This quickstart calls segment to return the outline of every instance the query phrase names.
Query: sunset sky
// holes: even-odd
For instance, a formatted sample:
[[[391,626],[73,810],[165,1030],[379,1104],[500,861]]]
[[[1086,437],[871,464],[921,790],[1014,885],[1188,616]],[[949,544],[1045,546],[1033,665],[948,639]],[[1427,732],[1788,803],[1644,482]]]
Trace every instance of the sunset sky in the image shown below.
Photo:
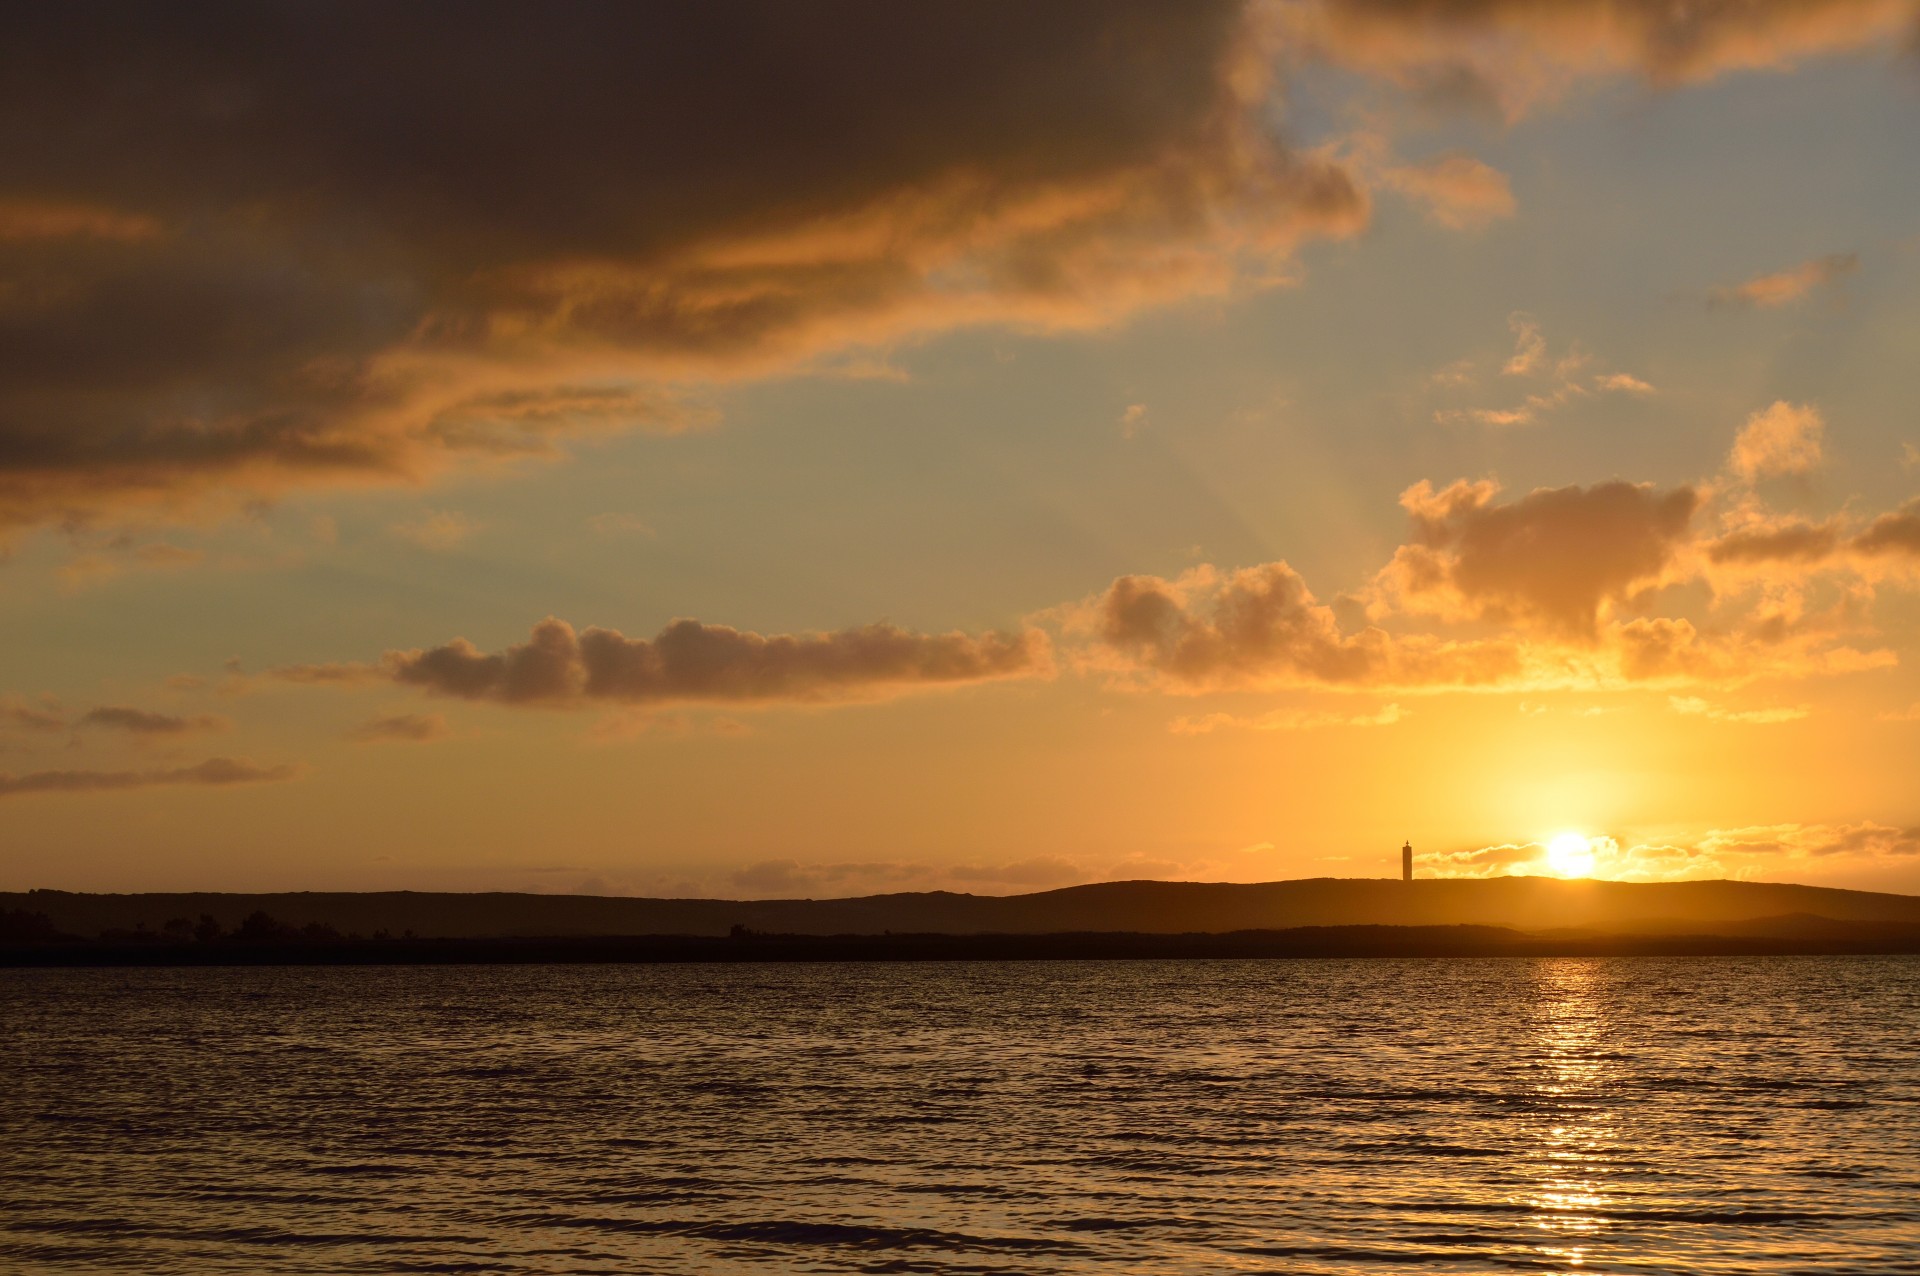
[[[1423,875],[1543,872],[1556,834],[1591,837],[1600,877],[1745,877],[1920,892],[1920,6],[1915,0],[1285,0],[1253,5],[1096,3],[12,6],[0,40],[0,889],[431,889],[798,897],[929,889],[999,893],[1126,877],[1227,880],[1394,875],[1407,838]]]

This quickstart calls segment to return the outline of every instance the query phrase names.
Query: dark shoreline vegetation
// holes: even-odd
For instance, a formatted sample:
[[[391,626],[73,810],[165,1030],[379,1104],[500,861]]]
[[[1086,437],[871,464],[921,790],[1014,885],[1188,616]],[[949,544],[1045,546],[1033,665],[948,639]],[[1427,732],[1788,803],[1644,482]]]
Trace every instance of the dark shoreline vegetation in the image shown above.
[[[1024,960],[1164,958],[1920,954],[1920,897],[1773,883],[1727,881],[1632,883],[1534,878],[1483,880],[1310,879],[1265,883],[1110,882],[1006,897],[919,891],[848,899],[727,900],[480,893],[352,892],[90,894],[47,890],[0,894],[0,965],[13,966]]]
[[[1137,933],[794,935],[739,930],[726,937],[674,935],[463,938],[400,936],[343,936],[312,925],[295,930],[259,913],[232,934],[103,936],[92,940],[42,933],[38,939],[16,939],[21,918],[8,917],[8,942],[0,942],[2,967],[401,965],[1109,960],[1311,958],[1412,958],[1869,955],[1920,954],[1920,926],[1863,926],[1825,935],[1643,935],[1539,934],[1488,926],[1347,926],[1169,934]]]

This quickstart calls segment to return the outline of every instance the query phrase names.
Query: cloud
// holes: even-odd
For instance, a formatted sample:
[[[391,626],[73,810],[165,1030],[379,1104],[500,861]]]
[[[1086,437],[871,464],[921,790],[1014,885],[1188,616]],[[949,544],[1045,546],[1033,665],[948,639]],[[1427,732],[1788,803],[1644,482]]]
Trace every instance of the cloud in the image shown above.
[[[1714,288],[1710,294],[1711,304],[1766,308],[1775,308],[1800,299],[1815,289],[1825,286],[1854,271],[1858,264],[1857,254],[1845,253],[1811,259],[1785,271],[1759,276],[1736,285]]]
[[[976,889],[982,886],[1030,890],[1092,880],[1098,875],[1061,857],[1040,856],[1004,864],[965,864],[947,867],[886,861],[874,862],[806,863],[790,858],[770,859],[751,864],[727,875],[730,886],[753,897],[840,897],[912,889]]]
[[[1852,547],[1857,553],[1872,557],[1895,556],[1920,559],[1920,498],[1901,506],[1899,510],[1878,516],[1852,541]]]
[[[1751,415],[1739,433],[1728,459],[1729,471],[1748,482],[1767,477],[1808,474],[1823,462],[1824,419],[1818,409],[1809,405],[1797,405],[1781,400]]]
[[[151,217],[84,203],[53,201],[8,197],[0,199],[0,242],[84,239],[123,242],[133,242],[154,239],[162,233],[160,224]]]
[[[570,438],[628,429],[685,430],[712,418],[694,404],[700,383],[791,369],[923,334],[988,323],[1046,332],[1109,325],[1145,307],[1273,279],[1303,239],[1356,233],[1370,210],[1362,181],[1329,154],[1288,144],[1273,126],[1274,35],[1263,13],[1226,1],[1062,3],[1022,14],[1015,37],[968,5],[841,2],[819,11],[774,4],[597,6],[555,14],[492,4],[477,12],[414,4],[381,11],[293,6],[117,23],[109,41],[85,18],[51,8],[9,24],[10,73],[0,88],[0,359],[0,529],[127,515],[186,517],[320,485],[422,482],[453,467],[561,453]]]
[[[1595,381],[1595,388],[1602,391],[1627,393],[1637,395],[1650,395],[1656,393],[1656,388],[1648,382],[1626,373],[1614,373],[1600,375]]]
[[[79,719],[77,725],[83,727],[97,727],[123,731],[140,736],[177,736],[196,732],[226,730],[233,724],[228,720],[214,715],[179,716],[121,706],[102,706],[90,710]]]
[[[1751,710],[1731,710],[1697,697],[1669,697],[1669,703],[1674,712],[1690,716],[1700,716],[1716,721],[1753,724],[1772,724],[1805,719],[1811,711],[1805,706],[1772,708]]]
[[[974,883],[989,883],[1030,887],[1045,887],[1086,880],[1089,876],[1085,869],[1060,857],[1043,856],[999,865],[960,865],[947,870],[947,876],[956,881]]]
[[[387,653],[380,669],[394,681],[465,699],[552,706],[607,702],[634,704],[680,701],[820,703],[881,698],[907,691],[1044,675],[1052,669],[1044,633],[923,634],[880,623],[826,633],[764,635],[690,620],[675,620],[651,640],[630,638],[606,628],[580,630],[552,617],[535,627],[528,641],[489,655],[462,639],[431,649]]]
[[[1434,422],[1445,425],[1472,424],[1501,427],[1532,425],[1545,415],[1596,393],[1624,393],[1641,396],[1655,393],[1654,385],[1627,373],[1597,373],[1589,376],[1584,373],[1594,358],[1576,343],[1560,358],[1549,363],[1547,343],[1538,321],[1527,313],[1515,311],[1509,318],[1509,327],[1515,337],[1515,350],[1501,366],[1502,376],[1532,378],[1550,372],[1550,387],[1526,395],[1520,403],[1511,407],[1439,408],[1433,413]],[[1462,360],[1429,381],[1441,389],[1472,385],[1472,360]]]
[[[38,704],[31,703],[13,695],[0,696],[0,723],[38,732],[52,732],[65,730],[68,725],[67,719],[59,710],[58,702],[46,697]]]
[[[1708,543],[1706,549],[1709,560],[1716,564],[1745,565],[1822,562],[1831,557],[1840,544],[1841,534],[1837,522],[1815,524],[1796,519],[1732,532]]]
[[[1670,841],[1627,841],[1607,834],[1588,839],[1595,858],[1593,876],[1608,880],[1636,881],[1782,878],[1815,867],[1854,868],[1910,861],[1920,854],[1920,828],[1905,828],[1865,821],[1849,824],[1786,824],[1715,829]],[[1441,877],[1489,877],[1509,875],[1553,875],[1545,844],[1532,841],[1421,855],[1421,870]]]
[[[400,714],[372,719],[356,727],[348,733],[347,738],[357,743],[382,743],[386,742],[427,743],[447,738],[451,730],[444,716],[439,714]]]
[[[386,673],[379,664],[358,662],[330,662],[279,666],[267,670],[264,676],[271,679],[304,685],[341,686],[359,686],[385,681]]]
[[[1563,637],[1593,640],[1603,617],[1619,602],[1665,577],[1685,543],[1699,496],[1690,486],[1667,491],[1616,481],[1583,488],[1540,489],[1515,501],[1500,503],[1498,483],[1458,481],[1439,491],[1423,479],[1400,497],[1413,522],[1412,542],[1399,548],[1379,583],[1411,610],[1448,617],[1473,617],[1538,626]]]
[[[1169,724],[1169,730],[1178,735],[1199,735],[1226,728],[1266,731],[1299,731],[1341,726],[1352,727],[1386,726],[1398,723],[1409,715],[1395,702],[1375,712],[1360,714],[1292,709],[1276,710],[1250,717],[1221,713],[1182,717]]]
[[[1703,81],[1734,71],[1783,69],[1817,56],[1898,39],[1915,26],[1914,0],[1744,0],[1738,3],[1671,4],[1663,0],[1355,0],[1310,0],[1282,11],[1292,40],[1324,59],[1391,82],[1422,98],[1490,110],[1511,121],[1564,96],[1582,81],[1633,75],[1660,86]]]
[[[1528,376],[1538,369],[1545,355],[1546,344],[1538,323],[1533,317],[1522,312],[1516,312],[1509,317],[1509,325],[1515,336],[1515,350],[1502,367],[1502,374],[1512,376]]]
[[[1297,572],[1282,561],[1225,574],[1204,566],[1173,580],[1150,576],[1122,576],[1097,597],[1068,609],[1068,630],[1091,635],[1097,647],[1095,667],[1148,672],[1160,688],[1192,694],[1228,688],[1274,688],[1290,686],[1419,687],[1487,685],[1519,674],[1518,649],[1506,642],[1445,642],[1419,635],[1396,636],[1374,626],[1344,633],[1332,609],[1318,602]]]
[[[23,774],[0,773],[0,797],[45,793],[69,793],[115,791],[154,786],[179,785],[225,786],[283,781],[294,777],[299,769],[290,765],[263,767],[245,760],[214,758],[190,767],[136,771],[54,770]]]
[[[1384,184],[1424,205],[1429,216],[1441,225],[1457,230],[1474,229],[1513,215],[1517,207],[1507,175],[1464,152],[1449,152],[1419,164],[1387,168],[1382,174]]]
[[[396,535],[428,551],[443,552],[455,548],[480,530],[483,525],[466,515],[457,512],[437,511],[422,516],[416,520],[392,525],[389,530]]]
[[[1148,421],[1148,406],[1139,402],[1128,406],[1121,415],[1120,424],[1122,438],[1133,439],[1144,429]]]

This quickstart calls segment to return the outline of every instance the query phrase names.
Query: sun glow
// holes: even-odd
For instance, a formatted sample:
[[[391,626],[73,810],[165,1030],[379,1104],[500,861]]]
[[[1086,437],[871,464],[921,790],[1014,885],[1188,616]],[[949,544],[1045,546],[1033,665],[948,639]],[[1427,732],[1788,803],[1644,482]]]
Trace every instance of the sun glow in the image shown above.
[[[1547,847],[1547,858],[1552,869],[1561,876],[1571,878],[1584,877],[1591,874],[1595,865],[1595,857],[1592,843],[1585,837],[1576,833],[1568,832],[1557,835],[1550,840]]]

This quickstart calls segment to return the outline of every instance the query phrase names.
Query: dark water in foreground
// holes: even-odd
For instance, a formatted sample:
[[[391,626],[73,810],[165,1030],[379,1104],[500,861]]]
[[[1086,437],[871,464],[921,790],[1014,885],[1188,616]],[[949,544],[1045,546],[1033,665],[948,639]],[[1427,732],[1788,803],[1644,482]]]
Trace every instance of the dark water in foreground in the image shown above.
[[[10,1272],[1236,1272],[1463,1271],[1920,1272],[1920,958],[1761,958],[993,964],[0,971],[0,1268]]]

